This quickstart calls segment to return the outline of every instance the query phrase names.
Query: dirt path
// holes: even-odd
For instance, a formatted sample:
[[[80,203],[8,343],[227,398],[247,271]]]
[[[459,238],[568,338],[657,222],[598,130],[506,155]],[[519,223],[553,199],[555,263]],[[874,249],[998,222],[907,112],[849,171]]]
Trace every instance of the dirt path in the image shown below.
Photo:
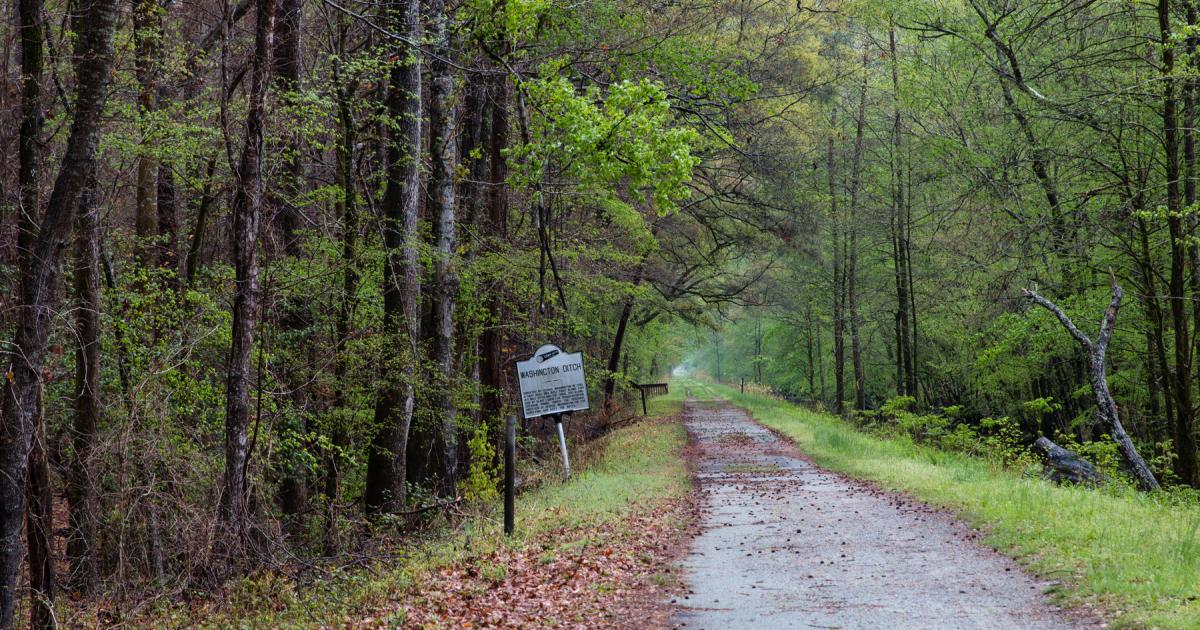
[[[914,501],[819,469],[804,459],[796,449],[750,419],[745,412],[726,403],[690,400],[685,403],[685,420],[696,449],[699,483],[702,492],[700,533],[683,565],[686,594],[677,597],[673,625],[691,630],[814,628],[1056,629],[1096,627],[1072,618],[1045,602],[1046,584],[1031,577],[1009,559],[970,541],[976,534],[944,513]]]

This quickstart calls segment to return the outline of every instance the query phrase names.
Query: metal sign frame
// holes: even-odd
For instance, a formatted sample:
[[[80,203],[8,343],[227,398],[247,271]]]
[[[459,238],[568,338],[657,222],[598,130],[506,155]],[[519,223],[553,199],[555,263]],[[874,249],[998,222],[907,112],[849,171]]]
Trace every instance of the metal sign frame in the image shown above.
[[[540,347],[530,359],[516,363],[523,417],[527,419],[545,416],[555,416],[574,411],[582,411],[590,409],[582,352],[566,353],[556,345],[547,344]]]

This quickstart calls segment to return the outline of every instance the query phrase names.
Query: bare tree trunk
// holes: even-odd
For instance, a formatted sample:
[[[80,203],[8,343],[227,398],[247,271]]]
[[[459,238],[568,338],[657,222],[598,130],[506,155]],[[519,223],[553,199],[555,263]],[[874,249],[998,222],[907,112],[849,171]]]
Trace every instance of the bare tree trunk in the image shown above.
[[[900,245],[905,262],[906,293],[909,301],[909,311],[911,324],[908,329],[910,337],[909,350],[906,365],[908,395],[917,398],[919,381],[917,373],[918,357],[918,316],[915,285],[913,280],[912,233],[912,202],[913,198],[912,175],[912,169],[908,168],[904,173],[905,177],[907,194],[904,200],[904,209],[900,234],[902,238]]]
[[[154,156],[155,146],[151,124],[157,105],[160,49],[162,36],[162,20],[157,0],[133,0],[133,33],[135,45],[135,71],[139,85],[138,108],[142,138],[142,154],[138,157],[136,171],[135,229],[138,237],[137,250],[140,261],[147,268],[158,264],[156,257],[158,246],[154,241],[158,235],[158,182],[159,164]]]
[[[810,397],[816,397],[816,365],[814,355],[814,338],[817,333],[817,329],[814,324],[811,302],[807,302],[805,310],[806,335],[807,380]]]
[[[628,324],[634,307],[634,302],[631,296],[623,304],[607,365],[607,374],[605,378],[605,388],[604,411],[611,411],[615,392],[616,381],[615,377],[619,366]],[[717,382],[721,380],[718,366]],[[640,273],[638,279],[640,283]],[[635,282],[635,286],[639,283]]]
[[[820,392],[820,399],[823,405],[827,398],[827,390],[824,366],[824,358],[822,346],[822,336],[819,326],[814,326],[814,334],[816,338],[816,350],[817,364],[816,368],[818,376]]]
[[[233,217],[233,240],[231,246],[236,278],[230,353],[228,365],[226,403],[225,468],[220,517],[228,529],[228,550],[234,558],[248,551],[249,490],[248,481],[248,429],[251,410],[250,390],[253,386],[251,353],[255,342],[254,326],[258,316],[259,294],[257,246],[263,204],[264,186],[262,177],[263,147],[267,94],[270,83],[270,62],[275,0],[257,0],[254,52],[244,144],[236,175],[237,186],[231,209]]]
[[[454,78],[449,58],[452,53],[445,0],[429,0],[429,22],[435,50],[430,65],[430,148],[432,164],[429,214],[433,221],[433,235],[436,247],[433,284],[434,361],[440,373],[434,404],[439,414],[444,452],[444,483],[449,494],[455,494],[458,478],[458,427],[455,403],[455,337],[454,314],[458,285],[456,266],[456,188],[454,178],[457,155],[456,109],[453,92]]]
[[[844,412],[845,388],[844,376],[845,368],[845,349],[844,286],[842,221],[839,215],[834,152],[834,140],[831,134],[827,146],[827,165],[830,202],[830,212],[831,238],[833,246],[833,322],[834,362],[835,390],[834,413],[841,416]]]
[[[93,173],[81,198],[76,224],[74,284],[76,307],[76,324],[79,344],[76,350],[74,415],[72,430],[72,457],[70,461],[67,488],[69,515],[69,532],[67,550],[71,573],[70,588],[84,594],[92,593],[98,579],[96,543],[98,509],[92,459],[101,412],[100,397],[101,344],[100,333],[100,296],[99,211],[95,204],[96,182]]]
[[[206,167],[203,189],[199,198],[196,202],[195,220],[187,254],[184,263],[186,283],[190,287],[195,279],[195,273],[200,264],[200,256],[203,243],[203,238],[207,230],[209,210],[216,196],[212,190],[216,166],[216,156],[209,158]]]
[[[400,356],[399,374],[387,374],[375,410],[375,431],[369,453],[364,501],[369,514],[401,512],[406,501],[406,451],[413,413],[415,392],[413,383],[419,354],[417,346],[420,331],[419,304],[418,214],[421,195],[419,173],[422,138],[421,69],[418,51],[413,43],[421,41],[421,0],[394,0],[390,6],[395,31],[404,34],[410,43],[401,47],[390,76],[388,111],[394,123],[388,154],[387,181],[383,202],[385,263],[383,273],[384,333]]]
[[[897,369],[896,390],[898,395],[915,396],[915,380],[912,375],[913,369],[912,341],[910,327],[908,284],[909,275],[907,254],[905,184],[903,157],[903,139],[899,93],[898,56],[894,24],[889,21],[889,50],[891,58],[891,68],[893,95],[893,143],[892,166],[893,196],[892,225],[893,254],[897,304],[895,320],[897,347],[896,365]]]
[[[167,282],[172,289],[177,290],[181,287],[180,277],[181,269],[181,261],[179,255],[177,197],[178,193],[173,170],[169,164],[160,163],[157,178],[157,240],[155,256],[160,267],[174,273],[168,276]]]
[[[1092,389],[1096,400],[1099,417],[1116,443],[1128,469],[1142,490],[1149,491],[1158,489],[1158,483],[1150,469],[1138,452],[1121,424],[1117,406],[1109,390],[1106,373],[1106,353],[1111,338],[1123,293],[1113,275],[1111,282],[1113,296],[1101,322],[1099,334],[1094,342],[1078,329],[1062,310],[1052,302],[1030,290],[1023,290],[1023,294],[1033,302],[1053,313],[1084,350],[1087,357]]]
[[[756,320],[755,325],[755,342],[753,371],[754,371],[755,384],[762,385],[763,380],[762,367],[762,350],[763,336],[761,320]]]
[[[17,584],[23,553],[20,534],[25,510],[25,489],[42,365],[48,346],[62,258],[80,195],[92,170],[99,133],[99,123],[105,100],[113,56],[113,36],[118,14],[116,0],[94,0],[81,6],[72,17],[76,34],[74,58],[77,80],[73,122],[59,171],[31,250],[21,252],[20,308],[13,343],[5,378],[2,410],[4,421],[0,430],[0,599],[0,628],[12,627],[17,596]]]
[[[298,257],[303,254],[299,234],[301,223],[298,200],[304,189],[304,172],[302,132],[298,129],[288,131],[284,158],[285,166],[276,189],[271,196],[275,237],[280,239],[280,246],[273,249],[276,256]],[[302,0],[279,0],[272,59],[276,91],[290,102],[300,88],[303,16],[304,4]],[[285,523],[288,533],[296,533],[302,525],[298,517],[305,509],[308,502],[309,479],[303,466],[291,465],[284,470],[279,492],[281,509],[285,515]],[[309,433],[305,409],[310,403],[310,388],[305,386],[309,378],[302,365],[281,366],[279,378],[291,392],[291,404],[301,413],[295,413],[292,429],[301,436]],[[278,326],[284,336],[296,336],[311,325],[313,318],[306,300],[288,297],[277,311]]]
[[[41,159],[39,150],[43,125],[41,86],[44,70],[43,34],[44,22],[42,0],[18,0],[22,89],[18,155],[18,183],[20,207],[18,221],[18,252],[20,256],[28,256],[35,240],[41,205],[40,184]]]
[[[508,175],[508,167],[504,152],[508,147],[510,130],[509,125],[510,92],[508,76],[502,75],[496,77],[491,97],[492,105],[491,133],[488,141],[489,183],[487,198],[487,213],[484,234],[491,239],[494,247],[507,238],[508,197],[505,183]],[[481,337],[480,369],[482,392],[481,417],[491,425],[499,426],[499,417],[503,408],[502,394],[505,387],[502,346],[503,332],[499,324],[503,315],[504,306],[499,287],[494,287],[487,306],[489,318]]]
[[[342,221],[342,289],[336,326],[336,355],[334,369],[336,387],[334,405],[341,410],[348,405],[347,382],[350,360],[346,346],[350,336],[353,316],[356,310],[360,274],[357,261],[358,255],[359,221],[357,189],[357,180],[353,163],[353,151],[356,140],[355,125],[351,108],[352,87],[343,84],[339,65],[334,65],[334,79],[338,87],[338,108],[341,137],[336,150],[336,178],[344,193],[339,208]],[[327,501],[324,544],[326,555],[334,555],[339,547],[338,522],[338,503],[340,495],[341,466],[344,461],[342,450],[349,444],[347,429],[339,419],[332,429],[330,438],[333,448],[325,457],[325,492]]]
[[[848,218],[849,228],[849,251],[846,273],[848,312],[851,337],[851,346],[855,391],[855,409],[862,410],[866,408],[865,395],[865,377],[862,356],[859,315],[858,311],[857,266],[858,249],[857,244],[857,211],[862,178],[862,160],[866,107],[867,83],[867,58],[864,54],[863,63],[863,77],[857,114]]]
[[[53,498],[50,485],[50,471],[46,448],[45,419],[41,388],[39,388],[36,427],[30,455],[28,485],[28,503],[26,523],[28,554],[28,567],[31,593],[30,624],[33,629],[53,629],[57,626],[54,611],[56,582],[51,541],[54,535],[53,510]]]

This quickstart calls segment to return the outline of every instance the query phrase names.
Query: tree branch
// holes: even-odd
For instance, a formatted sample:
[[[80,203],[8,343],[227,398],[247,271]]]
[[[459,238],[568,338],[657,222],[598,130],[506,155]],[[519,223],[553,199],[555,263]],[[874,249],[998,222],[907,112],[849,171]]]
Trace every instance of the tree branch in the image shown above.
[[[1041,306],[1055,314],[1064,327],[1071,333],[1080,344],[1084,346],[1085,350],[1090,353],[1093,346],[1092,342],[1083,332],[1078,329],[1060,307],[1037,293],[1028,289],[1022,289],[1022,294],[1033,302]]]

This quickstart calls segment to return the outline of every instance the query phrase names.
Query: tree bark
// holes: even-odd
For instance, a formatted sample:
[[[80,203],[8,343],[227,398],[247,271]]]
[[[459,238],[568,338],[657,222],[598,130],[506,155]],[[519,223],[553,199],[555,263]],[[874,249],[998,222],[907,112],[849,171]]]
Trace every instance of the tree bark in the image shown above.
[[[866,409],[865,392],[865,377],[862,356],[859,315],[858,311],[857,266],[858,251],[857,240],[858,229],[857,216],[862,178],[862,159],[865,125],[867,86],[867,56],[863,56],[863,78],[860,90],[856,126],[848,217],[849,228],[848,256],[846,273],[848,312],[851,337],[851,349],[855,391],[855,409],[860,411]]]
[[[41,391],[39,387],[37,418],[33,443],[30,454],[28,485],[28,503],[26,523],[29,579],[31,592],[30,627],[36,629],[53,629],[57,626],[54,612],[54,604],[56,584],[52,543],[54,534],[53,511],[53,496],[51,492],[49,462],[47,457],[44,408]]]
[[[893,204],[892,215],[894,274],[896,288],[897,308],[895,318],[897,345],[897,395],[915,396],[915,381],[913,360],[909,288],[910,273],[908,256],[906,182],[903,158],[903,132],[899,93],[899,76],[897,43],[894,24],[889,20],[889,50],[891,58],[891,73],[893,93],[893,127],[892,180]]]
[[[76,350],[74,415],[71,434],[73,450],[67,482],[69,529],[67,554],[70,565],[70,584],[72,589],[84,594],[92,594],[98,579],[96,544],[98,510],[95,480],[93,476],[93,455],[101,413],[100,394],[101,344],[100,314],[101,310],[99,237],[99,210],[95,204],[96,182],[93,174],[82,196],[76,221],[74,285],[76,308],[76,325],[79,343]]]
[[[11,351],[5,378],[2,409],[4,421],[0,433],[0,606],[0,628],[12,627],[17,596],[17,584],[23,553],[20,534],[25,508],[25,489],[41,372],[53,319],[61,262],[78,201],[94,162],[101,114],[104,106],[113,57],[113,36],[118,14],[116,0],[95,0],[79,6],[79,12],[72,15],[76,34],[74,61],[77,79],[74,117],[61,165],[36,237],[30,250],[21,252],[20,307]]]
[[[1200,487],[1191,385],[1191,366],[1190,323],[1186,305],[1185,271],[1188,264],[1186,236],[1184,231],[1180,190],[1180,170],[1174,45],[1169,0],[1159,0],[1157,8],[1162,56],[1164,158],[1166,173],[1168,228],[1171,241],[1170,248],[1171,265],[1169,283],[1170,311],[1174,332],[1175,368],[1173,373],[1176,417],[1175,436],[1176,455],[1175,472],[1182,482],[1195,487]]]
[[[618,370],[628,325],[634,306],[634,302],[631,296],[623,304],[608,361],[605,382],[605,391],[604,407],[605,411],[612,411],[612,407],[616,386],[615,376]],[[719,361],[717,378],[719,383],[720,379]],[[640,273],[638,279],[640,283]],[[634,282],[636,287],[638,282]]]
[[[41,161],[39,147],[43,126],[43,117],[41,99],[41,85],[44,69],[43,31],[44,27],[43,0],[19,0],[17,8],[19,23],[21,70],[22,84],[18,155],[18,182],[20,206],[18,210],[18,255],[27,256],[32,248],[40,215],[41,198],[40,191],[40,173]]]
[[[844,374],[845,370],[845,346],[844,289],[842,231],[842,222],[839,214],[834,151],[834,140],[831,134],[827,144],[827,160],[828,182],[830,198],[831,236],[833,251],[832,263],[833,267],[833,326],[835,390],[834,413],[838,415],[844,414],[845,388]]]
[[[303,255],[299,234],[301,223],[298,201],[304,189],[305,172],[302,154],[304,148],[300,130],[288,130],[284,151],[284,173],[278,179],[279,184],[271,196],[273,209],[273,230],[280,243],[273,249],[275,254],[295,258]],[[300,88],[303,14],[304,4],[302,0],[279,0],[272,59],[276,91],[289,100]],[[297,517],[307,506],[309,479],[303,467],[292,465],[285,468],[279,490],[281,508],[286,518],[286,529],[293,534],[302,526]],[[309,433],[307,407],[310,403],[310,389],[306,385],[309,379],[302,365],[281,366],[279,377],[290,392],[290,403],[297,412],[292,414],[291,429],[301,436]],[[278,326],[285,337],[303,337],[303,331],[311,326],[313,317],[306,299],[289,296],[278,310]]]
[[[228,530],[227,551],[233,559],[248,551],[249,536],[248,430],[251,407],[250,392],[254,382],[251,355],[255,340],[254,327],[258,317],[259,293],[257,246],[263,204],[264,186],[262,175],[264,130],[266,119],[266,101],[270,83],[270,62],[275,0],[257,0],[255,38],[244,143],[236,174],[237,186],[232,205],[233,227],[231,248],[236,277],[230,354],[228,364],[226,399],[225,469],[220,518]]]
[[[25,510],[25,540],[29,547],[29,585],[30,593],[29,622],[30,628],[41,629],[56,629],[54,614],[54,554],[50,543],[54,538],[54,497],[50,490],[50,465],[46,453],[46,417],[42,403],[41,391],[38,391],[37,420],[32,448],[29,453],[29,508]]]
[[[334,405],[340,410],[346,408],[349,399],[347,378],[350,362],[347,346],[351,333],[352,319],[357,307],[357,295],[360,279],[358,264],[359,217],[357,191],[357,180],[353,163],[353,149],[356,141],[355,124],[351,108],[352,88],[342,83],[339,66],[334,66],[334,79],[338,84],[338,101],[339,121],[342,136],[336,150],[337,161],[336,176],[343,193],[339,208],[342,221],[342,288],[336,326],[336,353],[334,371],[336,387]],[[325,457],[325,492],[327,501],[324,544],[326,555],[334,555],[340,546],[337,523],[342,464],[345,460],[342,450],[349,444],[347,428],[340,418],[331,429],[332,450]]]
[[[449,60],[452,51],[445,0],[429,0],[429,21],[434,52],[430,65],[430,137],[431,169],[429,214],[433,222],[433,234],[436,250],[433,281],[432,310],[434,326],[433,359],[439,373],[434,405],[439,416],[443,449],[444,483],[448,494],[455,495],[458,479],[458,428],[456,402],[454,311],[459,282],[455,263],[457,243],[456,234],[456,187],[454,179],[457,157],[456,106],[454,100],[454,75]]]
[[[136,212],[135,227],[138,239],[137,252],[141,263],[146,267],[152,267],[158,264],[157,255],[158,245],[155,241],[158,235],[158,184],[159,164],[154,154],[156,145],[152,121],[158,102],[159,61],[163,27],[160,8],[157,0],[133,0],[132,14],[133,24],[135,74],[139,84],[138,99],[139,128],[142,134],[142,145],[136,168],[135,203]]]
[[[1119,417],[1117,406],[1109,390],[1106,373],[1106,353],[1110,342],[1123,293],[1114,276],[1111,281],[1112,299],[1102,318],[1099,334],[1094,342],[1075,326],[1069,318],[1057,305],[1033,291],[1023,290],[1025,297],[1054,314],[1060,322],[1082,347],[1086,355],[1090,376],[1090,383],[1096,400],[1098,415],[1118,447],[1127,468],[1133,476],[1139,488],[1145,491],[1158,489],[1158,483],[1149,467],[1141,457],[1123,427]]]
[[[422,113],[420,52],[413,43],[421,41],[421,0],[394,0],[390,6],[395,31],[404,35],[409,43],[401,46],[389,78],[388,112],[394,123],[388,154],[385,195],[383,200],[385,261],[383,272],[384,334],[399,356],[399,374],[387,374],[375,408],[375,431],[369,452],[364,503],[369,514],[396,513],[403,510],[406,499],[406,450],[413,415],[415,366],[419,354],[417,344],[420,332],[419,299],[418,218],[420,195],[419,167],[422,141],[421,122]]]
[[[486,197],[486,219],[483,232],[490,240],[492,247],[498,249],[501,242],[507,239],[508,196],[505,182],[508,174],[508,166],[504,151],[508,148],[510,131],[509,125],[510,92],[509,79],[506,75],[498,75],[491,91],[492,116],[488,141],[489,185]],[[499,426],[503,405],[502,395],[506,384],[503,369],[504,359],[502,350],[503,330],[500,326],[504,308],[500,286],[495,286],[487,306],[489,317],[481,338],[480,372],[482,389],[482,401],[481,418],[491,426]]]

